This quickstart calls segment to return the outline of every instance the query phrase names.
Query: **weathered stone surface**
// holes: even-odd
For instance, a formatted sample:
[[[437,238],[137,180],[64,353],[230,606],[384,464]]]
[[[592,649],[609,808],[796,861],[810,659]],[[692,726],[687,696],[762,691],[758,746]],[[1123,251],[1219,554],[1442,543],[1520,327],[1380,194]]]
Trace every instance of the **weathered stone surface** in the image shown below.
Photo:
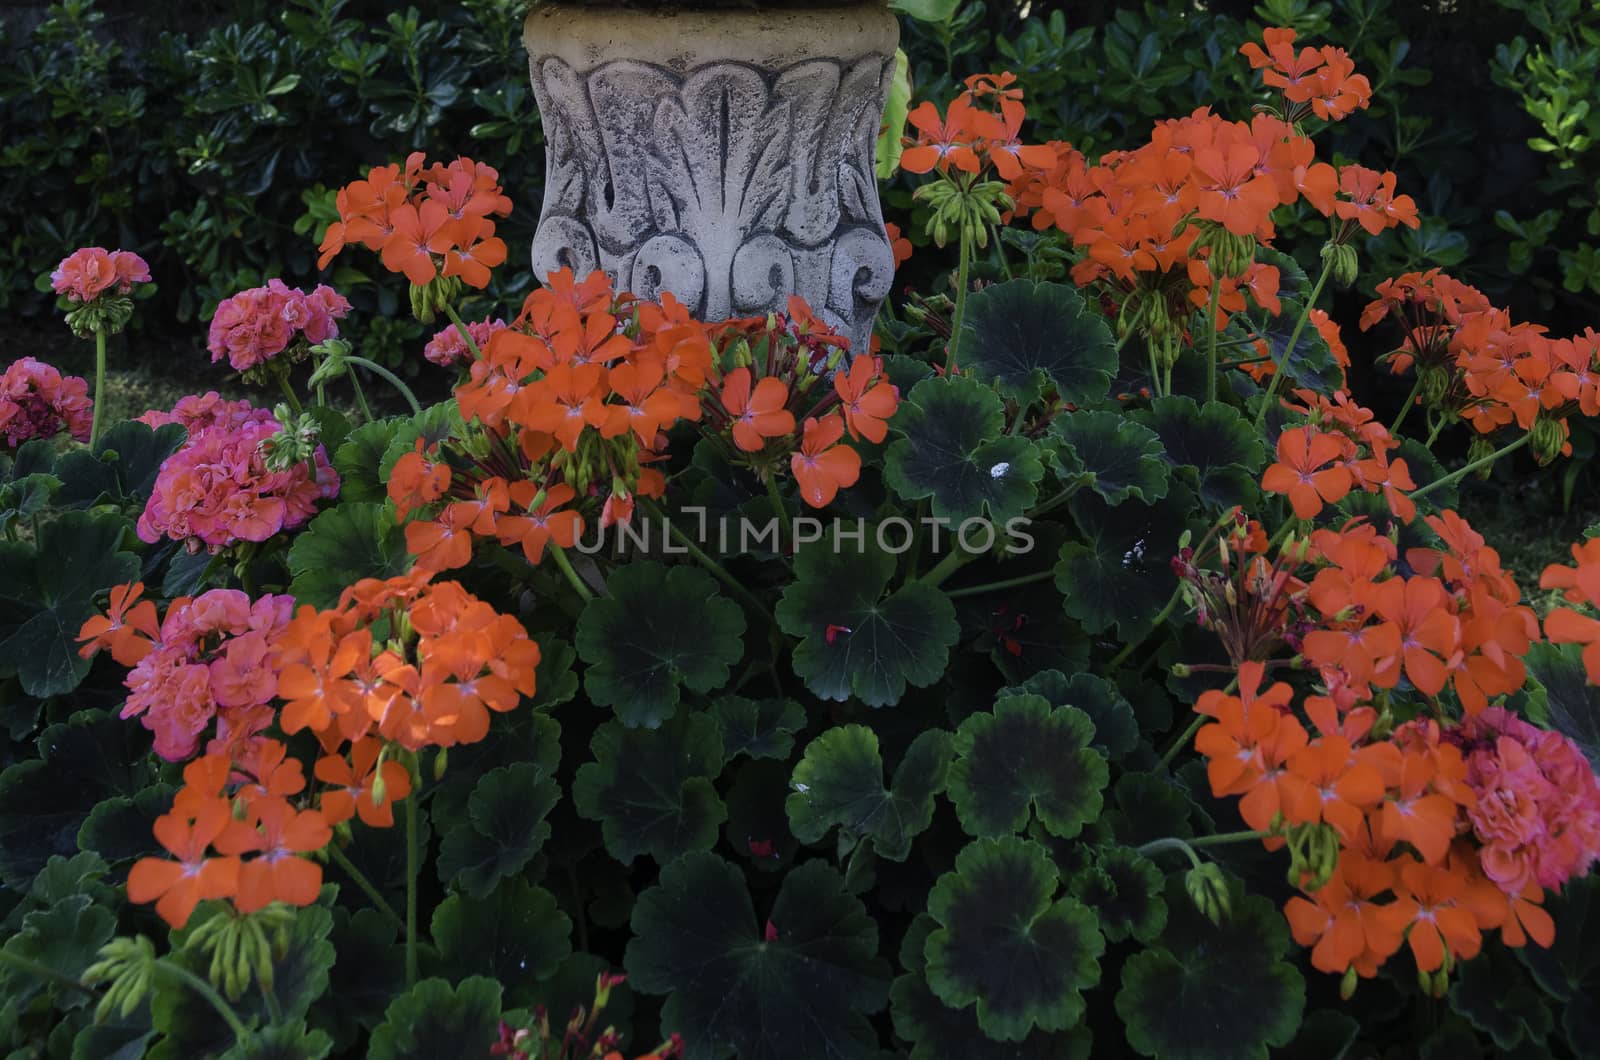
[[[875,147],[893,68],[899,25],[886,8],[870,5],[778,12],[690,11],[667,13],[543,6],[529,16],[524,37],[547,143],[546,196],[532,254],[536,275],[568,266],[581,275],[600,267],[621,287],[654,299],[667,290],[708,321],[781,309],[795,292],[864,350],[877,309],[890,290],[894,266],[873,175]]]

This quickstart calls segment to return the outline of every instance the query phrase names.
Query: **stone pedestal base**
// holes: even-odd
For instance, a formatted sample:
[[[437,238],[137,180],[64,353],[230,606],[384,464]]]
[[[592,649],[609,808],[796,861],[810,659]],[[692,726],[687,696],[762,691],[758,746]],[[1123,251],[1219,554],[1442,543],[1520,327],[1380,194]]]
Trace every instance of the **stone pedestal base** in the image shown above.
[[[798,294],[852,341],[852,351],[866,349],[877,308],[889,292],[894,270],[874,177],[875,146],[894,66],[899,25],[884,7],[869,5],[780,12],[689,11],[665,13],[541,5],[526,21],[525,40],[547,145],[547,180],[532,261],[538,277],[565,266],[580,275],[603,268],[620,288],[651,299],[668,290],[703,320],[784,310],[789,294]]]

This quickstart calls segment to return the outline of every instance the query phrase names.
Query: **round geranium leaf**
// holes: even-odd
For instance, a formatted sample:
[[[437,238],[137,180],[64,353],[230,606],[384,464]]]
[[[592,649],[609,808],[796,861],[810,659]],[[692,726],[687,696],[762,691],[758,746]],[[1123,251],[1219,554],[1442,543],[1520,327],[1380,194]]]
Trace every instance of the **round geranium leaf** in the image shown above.
[[[978,1024],[988,1036],[1000,1041],[1021,1041],[1034,1029],[1060,1031],[1079,1024],[1085,1007],[1080,992],[1100,981],[1099,959],[1105,948],[1094,913],[1070,897],[1057,897],[1060,878],[1044,847],[1013,836],[975,840],[958,854],[954,871],[941,875],[930,895],[927,908],[939,925],[929,936],[924,950],[928,985],[943,1004],[960,1009],[975,1004]]]
[[[1050,423],[1050,436],[1056,443],[1053,452],[1057,472],[1064,478],[1088,475],[1089,486],[1109,504],[1116,505],[1132,496],[1148,504],[1162,498],[1168,490],[1169,470],[1160,439],[1153,430],[1135,422],[1118,411],[1080,411],[1057,416]]]
[[[488,1056],[489,1049],[498,1039],[498,1023],[501,1012],[501,985],[492,979],[475,975],[453,986],[443,978],[425,979],[389,1004],[384,1021],[373,1033],[367,1060],[439,1060],[444,1057]]]
[[[116,930],[116,918],[111,911],[98,905],[87,894],[73,894],[21,916],[20,928],[5,941],[2,952],[7,956],[53,972],[53,979],[35,974],[0,959],[0,986],[8,1000],[22,1005],[42,990],[56,995],[54,1003],[62,1009],[86,1005],[86,997],[80,992],[63,990],[60,984],[77,980],[97,958],[100,947],[110,940]]]
[[[1040,695],[1015,695],[999,698],[991,711],[975,713],[963,722],[956,733],[956,760],[950,769],[949,792],[963,827],[972,836],[996,836],[1018,833],[1026,827],[1033,811],[1050,833],[1067,839],[1078,834],[1085,823],[1099,814],[1110,771],[1104,756],[1090,746],[1095,727],[1087,714],[1071,706],[1054,707]]]
[[[1109,942],[1121,942],[1131,937],[1142,943],[1153,943],[1166,923],[1167,912],[1164,893],[1165,876],[1155,864],[1129,847],[1115,846],[1101,852],[1092,864],[1074,874],[1070,881],[1070,888],[1075,897],[1096,911],[1102,932]]]
[[[350,431],[335,449],[331,450],[332,463],[340,478],[340,504],[352,502],[381,502],[387,498],[383,463],[384,455],[390,445],[408,423],[406,419],[395,417],[368,422]]]
[[[1032,402],[1049,384],[1063,401],[1084,405],[1105,399],[1119,358],[1110,330],[1096,310],[1070,285],[1017,279],[988,287],[968,297],[961,343],[962,369],[982,382],[996,381],[1003,395],[1023,403]]]
[[[1600,690],[1589,684],[1581,656],[1581,646],[1575,644],[1563,645],[1536,642],[1526,655],[1527,670],[1543,694],[1539,698],[1543,711],[1543,720],[1552,728],[1564,734],[1577,744],[1591,763],[1600,761]]]
[[[79,849],[95,852],[107,862],[121,864],[145,856],[157,856],[162,851],[151,830],[156,819],[170,811],[177,790],[171,784],[156,784],[141,790],[132,796],[116,796],[98,803],[85,819],[76,837]]]
[[[926,380],[915,387],[903,401],[892,423],[900,436],[888,449],[885,459],[886,477],[893,490],[906,501],[931,499],[932,516],[957,524],[986,517],[999,525],[1019,516],[1035,502],[1043,468],[1038,445],[1026,437],[1005,434],[1005,407],[999,395],[973,378],[959,376]]]
[[[1229,879],[1231,915],[1218,926],[1200,912],[1185,893],[1180,878],[1168,881],[1168,921],[1158,944],[1131,956],[1125,964],[1114,1007],[1124,1023],[1128,1042],[1140,1055],[1166,1060],[1268,1060],[1270,1047],[1283,1047],[1293,1039],[1305,1004],[1305,985],[1298,970],[1282,959],[1291,945],[1286,922],[1268,899],[1247,895],[1237,880]]]
[[[924,687],[940,679],[960,632],[952,603],[941,591],[914,581],[889,594],[885,592],[896,567],[896,557],[880,547],[870,526],[858,540],[835,533],[799,548],[794,563],[794,579],[777,605],[775,616],[784,633],[803,638],[793,652],[792,665],[814,695],[824,699],[844,701],[853,694],[873,708],[898,703],[907,686]]]
[[[793,832],[802,842],[815,843],[836,826],[851,839],[871,837],[876,853],[889,860],[902,861],[909,855],[912,840],[931,824],[935,795],[944,790],[951,754],[951,734],[936,729],[921,733],[912,743],[896,771],[893,782],[886,786],[877,735],[864,725],[845,725],[828,730],[808,745],[800,763],[795,768],[786,807]]]
[[[1503,1054],[1509,1054],[1518,1047],[1541,1046],[1556,1026],[1555,1016],[1545,995],[1504,947],[1489,947],[1477,957],[1463,963],[1449,993],[1450,1006],[1479,1030],[1490,1037]]]
[[[756,758],[787,759],[793,750],[794,734],[805,726],[805,710],[793,700],[779,699],[752,700],[741,696],[731,695],[719,698],[711,708],[720,730],[725,752],[730,760],[740,755]]]
[[[386,502],[342,503],[317,515],[295,539],[287,559],[292,578],[290,592],[298,602],[322,608],[335,607],[345,587],[362,578],[389,578],[404,572],[409,565],[403,530],[397,522],[392,506]]]
[[[742,871],[712,853],[691,853],[662,869],[659,884],[641,894],[631,919],[634,937],[627,947],[624,964],[634,990],[668,996],[660,1022],[685,1036],[687,1060],[818,1060],[865,1060],[875,1052],[876,1036],[864,1015],[882,1009],[887,997],[888,964],[877,956],[878,930],[859,901],[846,892],[840,875],[818,860],[788,871],[765,923],[758,920]]]
[[[437,869],[442,882],[453,883],[475,900],[487,896],[501,879],[519,874],[551,834],[546,817],[560,799],[560,789],[541,764],[524,762],[492,769],[479,779],[468,800],[466,819],[454,821],[443,837]]]
[[[1078,493],[1068,505],[1085,541],[1064,543],[1059,552],[1055,582],[1062,595],[1066,613],[1091,633],[1102,633],[1115,625],[1125,640],[1148,629],[1178,586],[1170,564],[1193,508],[1190,491],[1174,487],[1165,499],[1151,506],[1132,500],[1111,508],[1095,494]]]
[[[1218,401],[1201,405],[1187,397],[1176,395],[1155,399],[1148,409],[1132,413],[1133,418],[1158,434],[1166,461],[1197,491],[1201,503],[1217,510],[1250,503],[1258,497],[1257,475],[1265,462],[1265,450],[1259,434],[1234,407]]]
[[[1323,394],[1331,394],[1343,385],[1344,373],[1328,344],[1316,327],[1308,323],[1295,334],[1295,328],[1304,311],[1303,297],[1293,297],[1287,292],[1280,291],[1281,312],[1275,315],[1267,314],[1260,329],[1252,322],[1251,333],[1267,342],[1265,354],[1271,356],[1275,365],[1287,375],[1285,382]],[[1244,331],[1234,323],[1228,330],[1230,337],[1244,337]],[[1259,347],[1247,346],[1243,350],[1255,351]],[[1281,386],[1280,394],[1293,387]],[[1291,337],[1295,343],[1290,347]]]
[[[766,873],[786,871],[801,848],[790,827],[786,806],[792,769],[786,762],[769,759],[754,759],[741,764],[736,770],[726,796],[729,816],[723,830],[725,841],[750,865]]]
[[[1139,724],[1133,708],[1116,687],[1101,677],[1087,673],[1075,673],[1070,679],[1059,670],[1046,670],[1035,674],[1019,684],[1002,690],[1000,695],[1027,694],[1042,696],[1053,706],[1073,706],[1087,714],[1095,725],[1095,734],[1090,745],[1101,751],[1110,761],[1115,762],[1134,749],[1139,742]]]
[[[663,865],[684,852],[710,849],[728,812],[713,785],[725,762],[720,733],[715,721],[705,714],[681,714],[670,723],[655,729],[630,729],[617,722],[607,722],[596,731],[590,744],[595,760],[580,767],[573,784],[574,803],[580,816],[600,822],[607,851],[626,865],[645,853]]]
[[[445,973],[453,980],[475,973],[491,976],[505,987],[507,1004],[521,1006],[536,1001],[535,982],[552,974],[571,951],[571,920],[558,909],[553,894],[517,876],[504,880],[485,900],[458,894],[449,895],[435,910],[431,923],[431,936],[438,949]]]
[[[630,726],[654,726],[671,716],[679,701],[680,685],[704,694],[727,682],[730,665],[741,657],[745,618],[739,606],[719,595],[714,578],[698,568],[644,562],[620,566],[607,582],[607,595],[593,599],[585,607],[577,625],[576,646],[580,657],[588,666],[584,684],[589,697],[598,705],[613,707],[621,721]]]
[[[218,1060],[324,1060],[332,1050],[333,1040],[321,1030],[308,1030],[303,1023],[280,1023],[255,1030],[248,1038],[237,1043],[220,1056]]]

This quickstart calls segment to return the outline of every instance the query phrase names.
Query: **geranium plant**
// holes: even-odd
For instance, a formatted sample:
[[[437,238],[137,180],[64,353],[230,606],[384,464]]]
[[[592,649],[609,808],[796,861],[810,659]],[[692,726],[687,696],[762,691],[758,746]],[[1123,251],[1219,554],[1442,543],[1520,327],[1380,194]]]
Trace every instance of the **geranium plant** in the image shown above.
[[[340,191],[322,263],[363,246],[408,289],[415,318],[443,324],[417,357],[449,379],[451,398],[431,406],[337,334],[341,295],[271,283],[225,302],[211,350],[285,398],[272,410],[201,394],[81,442],[85,386],[25,361],[0,403],[0,711],[15,748],[0,781],[0,881],[8,895],[0,1039],[90,1056],[861,1060],[1112,1055],[1189,1058],[1346,1055],[1354,1042],[1575,1057],[1592,1048],[1600,735],[1600,545],[1576,543],[1573,563],[1518,577],[1456,508],[1459,483],[1506,460],[1563,460],[1571,421],[1600,414],[1600,340],[1554,338],[1441,272],[1393,277],[1352,325],[1394,334],[1385,365],[1411,392],[1387,425],[1346,389],[1341,325],[1321,302],[1357,276],[1365,239],[1419,218],[1394,175],[1319,156],[1315,132],[1369,104],[1372,88],[1344,53],[1273,29],[1240,50],[1264,82],[1249,120],[1202,111],[1156,123],[1142,145],[1090,160],[1066,143],[1029,144],[1023,95],[1008,74],[974,77],[955,100],[914,107],[901,164],[919,203],[905,232],[950,248],[951,288],[909,297],[859,350],[801,300],[763,318],[699,322],[671,297],[643,302],[598,274],[553,273],[518,306],[460,308],[507,256],[494,224],[513,209],[492,167],[469,160],[381,165]],[[367,372],[393,383],[412,415],[340,412],[328,390]],[[1321,246],[1276,246],[1278,217],[1326,218]],[[1453,470],[1434,451],[1446,432],[1472,441]]]

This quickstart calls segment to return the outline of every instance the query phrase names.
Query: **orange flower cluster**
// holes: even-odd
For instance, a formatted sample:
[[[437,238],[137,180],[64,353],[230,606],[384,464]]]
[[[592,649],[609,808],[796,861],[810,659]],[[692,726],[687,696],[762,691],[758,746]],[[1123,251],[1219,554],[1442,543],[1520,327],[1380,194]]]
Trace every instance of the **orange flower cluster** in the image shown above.
[[[1538,882],[1507,890],[1485,872],[1471,814],[1478,802],[1458,733],[1431,720],[1410,721],[1382,738],[1379,714],[1369,706],[1342,712],[1330,695],[1306,696],[1297,713],[1291,686],[1280,682],[1262,691],[1264,664],[1250,661],[1239,668],[1238,695],[1211,690],[1200,697],[1195,711],[1212,720],[1197,732],[1195,748],[1206,757],[1211,788],[1217,796],[1240,795],[1239,812],[1251,827],[1268,834],[1268,847],[1287,846],[1293,855],[1290,878],[1305,893],[1288,901],[1284,911],[1297,942],[1310,947],[1315,968],[1345,977],[1345,995],[1407,944],[1428,988],[1439,994],[1454,963],[1478,954],[1484,932],[1498,929],[1507,945],[1550,944],[1555,933]]]
[[[323,612],[306,605],[284,626],[275,629],[259,660],[276,677],[277,710],[213,739],[207,754],[188,763],[172,809],[154,824],[155,838],[174,858],[142,858],[129,873],[128,892],[133,902],[151,902],[173,928],[183,927],[200,900],[229,898],[241,913],[277,902],[304,907],[318,899],[323,870],[309,856],[329,845],[335,828],[357,818],[372,828],[393,826],[393,804],[411,795],[414,774],[403,760],[427,746],[447,747],[482,740],[488,733],[490,712],[508,712],[533,693],[540,651],[516,619],[503,615],[453,582],[432,583],[428,572],[416,569],[397,578],[361,580],[346,590],[337,607]],[[109,646],[120,662],[135,657],[154,620],[153,606],[136,600],[138,587],[114,590],[112,615],[89,620],[83,634],[95,644]],[[266,734],[273,724],[284,737],[311,729],[323,749],[312,770],[319,790],[309,792],[302,762],[289,756],[282,740]]]
[[[1366,331],[1387,318],[1397,321],[1403,332],[1401,344],[1383,358],[1398,376],[1415,367],[1417,376],[1416,401],[1441,413],[1445,422],[1462,419],[1482,435],[1512,424],[1532,434],[1536,453],[1545,460],[1570,453],[1568,418],[1573,415],[1600,416],[1600,334],[1591,329],[1565,340],[1549,338],[1543,325],[1513,321],[1509,310],[1493,306],[1480,291],[1435,269],[1388,279],[1377,288],[1378,297],[1364,309],[1359,326]]]
[[[496,169],[464,157],[447,164],[426,165],[424,153],[416,152],[408,157],[403,168],[395,164],[373,167],[364,179],[354,181],[338,191],[336,199],[340,220],[330,225],[320,247],[319,268],[325,268],[348,244],[359,243],[380,254],[383,265],[391,271],[404,274],[416,287],[426,287],[439,276],[460,278],[461,283],[480,289],[487,286],[491,269],[506,260],[506,245],[495,234],[494,217],[508,216],[513,206],[501,189]]]
[[[965,90],[950,104],[942,118],[932,101],[923,101],[906,116],[918,136],[906,139],[900,167],[911,173],[954,170],[976,176],[991,168],[1005,181],[1019,181],[1031,172],[1051,170],[1057,163],[1056,146],[1023,144],[1019,138],[1026,115],[1021,87],[1015,87],[1015,74],[1008,73],[974,75],[965,81]]]
[[[1574,563],[1572,567],[1551,564],[1541,575],[1540,588],[1562,590],[1564,599],[1572,604],[1600,607],[1600,538],[1591,538],[1571,547]],[[1555,608],[1545,618],[1545,634],[1552,643],[1583,644],[1582,660],[1590,683],[1600,685],[1600,620],[1570,608]]]
[[[578,282],[564,269],[528,297],[514,325],[492,335],[455,394],[462,417],[483,427],[482,435],[430,449],[421,442],[393,467],[387,489],[402,517],[423,510],[429,515],[406,525],[407,547],[429,571],[458,567],[470,561],[474,537],[520,546],[530,563],[540,563],[548,546],[572,547],[586,526],[580,507],[600,497],[600,527],[631,521],[636,496],[663,497],[666,479],[651,465],[663,459],[667,430],[681,421],[699,421],[706,432],[731,443],[731,451],[769,474],[787,464],[808,504],[823,507],[859,474],[860,455],[840,441],[845,433],[881,442],[899,399],[876,358],[863,356],[838,371],[820,400],[806,396],[841,360],[846,341],[830,332],[797,297],[791,299],[788,313],[708,325],[695,321],[669,293],[659,305],[614,292],[601,271]]]
[[[1405,492],[1416,489],[1405,459],[1388,455],[1402,444],[1367,409],[1355,403],[1344,390],[1327,397],[1305,389],[1293,392],[1301,404],[1285,401],[1285,406],[1306,420],[1303,425],[1285,428],[1276,442],[1276,462],[1267,468],[1261,483],[1265,492],[1286,495],[1297,518],[1308,521],[1318,515],[1325,504],[1339,503],[1354,489],[1382,494],[1392,513],[1407,524],[1415,517],[1415,506]]]
[[[1291,28],[1266,28],[1263,34],[1265,48],[1253,41],[1239,48],[1254,69],[1263,70],[1264,84],[1281,90],[1283,98],[1281,112],[1286,121],[1297,122],[1312,114],[1325,121],[1336,122],[1370,105],[1371,87],[1367,77],[1354,73],[1354,63],[1344,49],[1328,46],[1318,49],[1307,47],[1296,53],[1294,45],[1298,34]]]

